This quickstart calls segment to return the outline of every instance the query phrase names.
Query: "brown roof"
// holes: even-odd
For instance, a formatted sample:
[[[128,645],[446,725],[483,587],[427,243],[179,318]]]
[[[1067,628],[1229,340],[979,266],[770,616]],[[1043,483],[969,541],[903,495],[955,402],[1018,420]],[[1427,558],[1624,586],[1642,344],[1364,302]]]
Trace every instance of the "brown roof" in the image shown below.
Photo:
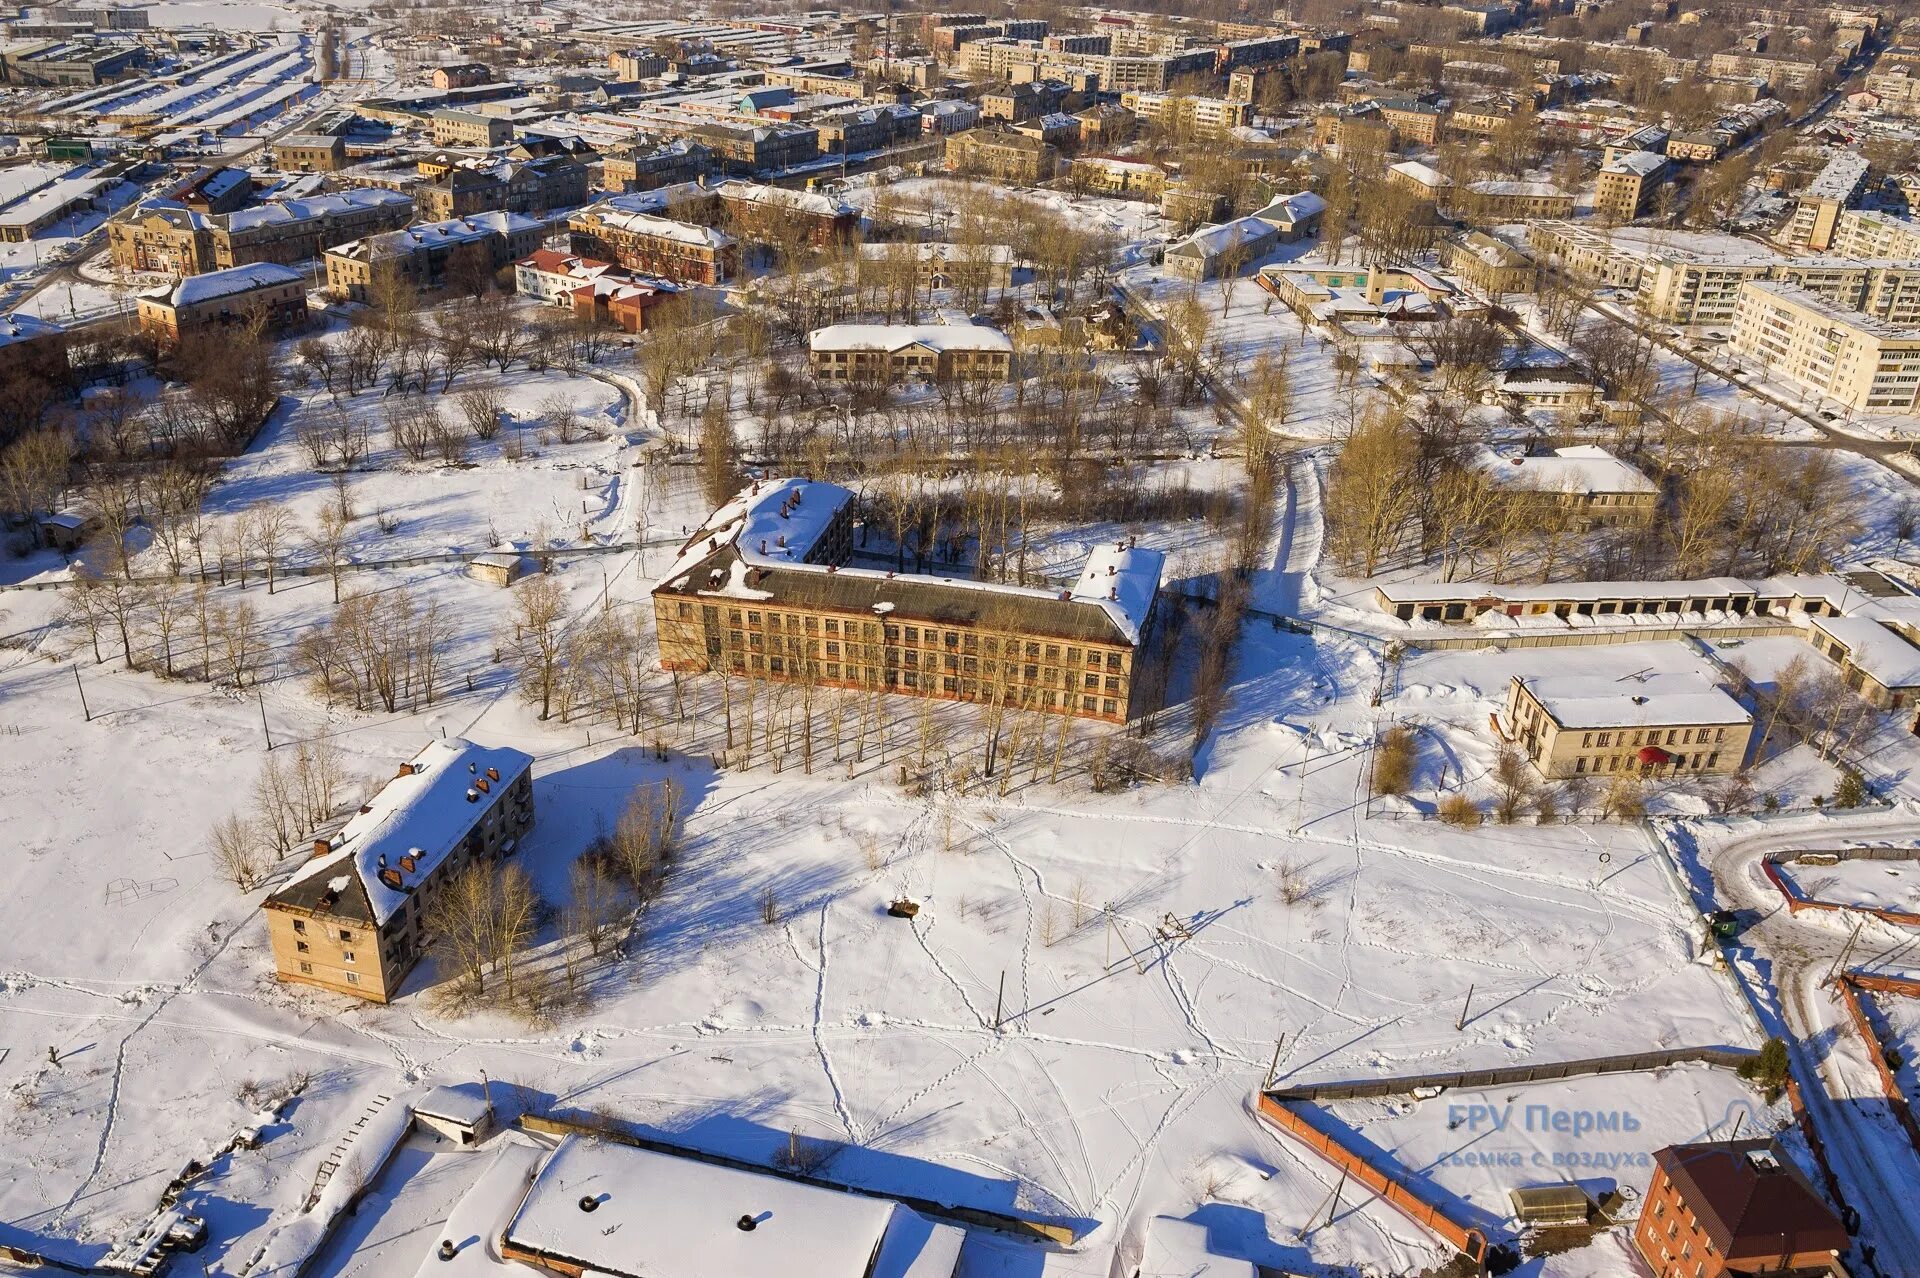
[[[729,582],[736,553],[732,546],[726,546],[673,581],[683,588],[663,584],[656,592],[728,599],[742,606],[788,607],[867,615],[876,619],[875,604],[891,604],[885,620],[951,626],[1003,627],[1010,632],[1081,642],[1128,645],[1128,641],[1099,603],[1019,591],[994,589],[986,584],[908,573],[885,578],[864,573],[825,572],[818,569],[755,569],[749,585],[766,598],[745,598],[701,588],[716,572],[721,583]]]
[[[265,904],[266,908],[281,908],[297,913],[315,914],[372,925],[375,921],[375,915],[365,887],[356,871],[354,853],[344,849],[334,856],[336,873],[330,874],[318,871],[297,879],[270,894]],[[334,885],[346,881],[337,892]]]
[[[1808,1252],[1845,1251],[1851,1243],[1839,1219],[1770,1140],[1756,1139],[1670,1147],[1656,1152],[1654,1158],[1702,1224],[1719,1253],[1730,1260]]]

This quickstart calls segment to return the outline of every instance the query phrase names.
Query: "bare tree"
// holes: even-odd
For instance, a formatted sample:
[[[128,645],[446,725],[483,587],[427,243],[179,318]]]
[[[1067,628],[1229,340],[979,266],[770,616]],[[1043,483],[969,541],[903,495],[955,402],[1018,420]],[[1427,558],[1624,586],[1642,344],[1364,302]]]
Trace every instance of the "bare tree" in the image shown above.
[[[250,892],[263,882],[271,861],[262,844],[261,832],[256,823],[237,814],[230,814],[214,825],[211,831],[212,857],[222,876],[242,892]]]

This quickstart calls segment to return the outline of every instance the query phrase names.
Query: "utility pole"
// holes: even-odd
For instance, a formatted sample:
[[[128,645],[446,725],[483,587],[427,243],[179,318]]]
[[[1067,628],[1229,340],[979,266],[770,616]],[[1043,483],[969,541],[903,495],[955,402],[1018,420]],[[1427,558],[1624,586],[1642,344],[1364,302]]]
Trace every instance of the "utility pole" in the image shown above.
[[[1468,1014],[1475,985],[1470,983],[1460,1014],[1456,1021],[1456,1031],[1463,1030]]]
[[[1284,1042],[1285,1036],[1284,1032],[1276,1042],[1269,1068],[1263,1080],[1263,1089],[1271,1087],[1277,1072],[1278,1063]]]
[[[1836,977],[1845,970],[1845,964],[1853,948],[1863,925],[1860,921],[1856,921],[1853,931],[1840,954],[1833,963],[1823,983],[1831,983]]]
[[[998,992],[996,998],[996,1010],[994,1020],[994,1028],[997,1033],[1001,1030],[1003,1022],[1003,1013],[1005,978],[1005,969],[1003,968],[1000,975]]]
[[[271,752],[275,747],[272,739],[264,706],[264,699],[263,692],[256,686],[256,698],[259,709],[267,751]]]
[[[83,715],[86,722],[91,722],[91,715],[80,678],[77,664],[72,669],[76,684],[76,688],[79,694],[83,709]]]

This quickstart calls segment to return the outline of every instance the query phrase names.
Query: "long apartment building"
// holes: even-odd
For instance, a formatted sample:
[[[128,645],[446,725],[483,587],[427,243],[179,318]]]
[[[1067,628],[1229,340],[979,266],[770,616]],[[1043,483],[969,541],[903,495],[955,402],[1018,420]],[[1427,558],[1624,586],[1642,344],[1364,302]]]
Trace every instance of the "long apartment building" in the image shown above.
[[[1129,91],[1121,95],[1121,106],[1146,125],[1201,140],[1227,138],[1235,129],[1251,124],[1253,110],[1251,102],[1146,91]]]
[[[607,200],[576,212],[568,221],[570,251],[578,255],[611,261],[623,267],[676,282],[715,285],[730,279],[738,269],[738,244],[734,238],[713,228],[644,213],[626,211]]]
[[[499,211],[440,222],[419,224],[331,247],[324,255],[328,288],[334,296],[364,302],[369,300],[376,281],[388,275],[419,290],[434,290],[458,279],[463,269],[476,279],[489,279],[504,266],[527,256],[539,247],[547,232],[543,223],[517,214]]]
[[[1121,722],[1149,708],[1135,700],[1134,660],[1152,625],[1165,556],[1123,542],[1096,550],[1075,583],[1065,588],[1026,587],[850,566],[857,509],[853,492],[832,484],[790,478],[761,481],[715,512],[689,540],[652,593],[664,668],[886,693],[980,702]]]
[[[316,841],[311,858],[263,903],[276,977],[380,1003],[390,1002],[432,941],[427,922],[434,899],[467,867],[491,869],[513,853],[533,822],[532,757],[514,749],[481,747],[461,738],[435,740],[399,768],[397,773],[334,837]]]
[[[405,226],[412,218],[415,203],[406,195],[393,191],[367,187],[308,199],[263,204],[223,214],[201,214],[170,201],[154,201],[138,207],[128,218],[107,223],[109,250],[113,264],[123,270],[189,275],[259,262],[295,263],[317,258],[329,245]]]
[[[1731,342],[1732,350],[1763,362],[1771,375],[1781,376],[1864,414],[1907,414],[1915,411],[1920,385],[1920,327],[1900,325],[1840,307],[1801,287],[1769,281],[1750,281],[1742,286]]]

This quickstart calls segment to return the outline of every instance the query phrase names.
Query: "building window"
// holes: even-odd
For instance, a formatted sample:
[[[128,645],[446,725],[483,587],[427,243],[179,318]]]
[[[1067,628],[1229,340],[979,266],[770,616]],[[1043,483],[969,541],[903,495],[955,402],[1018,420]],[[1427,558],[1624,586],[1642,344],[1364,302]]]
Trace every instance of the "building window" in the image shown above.
[[[298,970],[304,974],[311,974],[312,970],[312,966],[310,962],[302,961],[298,963]]]
[[[356,962],[356,956],[354,951],[350,950],[345,950],[342,955],[344,963],[352,963]]]
[[[304,921],[295,919],[292,925],[293,931],[297,934],[305,934],[306,930],[306,926]]]
[[[308,943],[304,941],[296,941],[296,952],[301,953],[306,953],[310,952],[310,947]]]
[[[349,942],[354,939],[353,932],[349,929],[341,929],[339,932],[339,939],[343,942]]]
[[[352,972],[345,973],[347,983],[354,985],[359,985],[359,977],[358,973]]]

